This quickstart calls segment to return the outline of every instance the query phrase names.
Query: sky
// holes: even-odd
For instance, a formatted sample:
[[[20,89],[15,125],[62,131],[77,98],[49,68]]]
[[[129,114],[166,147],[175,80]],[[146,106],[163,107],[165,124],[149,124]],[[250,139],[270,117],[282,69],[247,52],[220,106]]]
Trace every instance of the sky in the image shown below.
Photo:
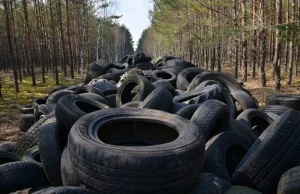
[[[150,21],[148,15],[148,11],[153,8],[153,3],[149,0],[117,0],[114,6],[114,11],[116,15],[124,15],[118,20],[120,24],[122,24],[126,25],[129,29],[133,37],[134,43],[134,48],[138,47],[137,46],[137,43],[142,33],[146,28],[150,26]]]

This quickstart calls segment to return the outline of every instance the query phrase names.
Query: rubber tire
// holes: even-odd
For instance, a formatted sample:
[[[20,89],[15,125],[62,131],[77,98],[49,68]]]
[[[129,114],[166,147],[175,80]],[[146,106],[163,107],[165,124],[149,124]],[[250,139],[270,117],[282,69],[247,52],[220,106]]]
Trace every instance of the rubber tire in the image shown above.
[[[177,115],[189,120],[191,119],[195,112],[200,106],[202,104],[190,104],[192,105],[188,105],[179,110],[174,114]]]
[[[299,177],[300,171],[300,167],[298,166],[289,170],[282,175],[279,182],[277,189],[277,194],[295,194],[300,193],[300,181]]]
[[[109,95],[116,94],[118,89],[116,86],[109,81],[105,80],[101,81],[98,81],[90,85],[91,86],[94,88],[95,88],[104,95],[106,96]]]
[[[21,162],[12,162],[7,164],[1,165],[0,166],[0,189],[1,193],[8,193],[28,188],[35,187],[39,187],[47,185],[47,179],[45,176],[43,169],[38,165],[36,163],[20,161]]]
[[[44,104],[46,104],[46,99],[44,98],[36,98],[38,99],[34,99],[33,102],[33,108],[36,109],[39,105]]]
[[[266,100],[266,105],[280,105],[288,107],[294,109],[298,111],[300,111],[300,97],[299,95],[283,94],[275,94],[268,96]]]
[[[69,155],[69,151],[66,147],[62,153],[61,160],[61,173],[62,181],[64,186],[80,186],[80,182],[77,177],[77,175],[73,166],[71,162],[70,156]]]
[[[238,164],[246,154],[252,144],[252,142],[242,135],[238,133],[230,132],[224,132],[226,133],[221,133],[217,135],[212,138],[206,143],[205,154],[205,159],[204,166],[205,172],[211,173],[217,176],[230,183],[231,183],[231,176],[235,169]]]
[[[208,86],[216,84],[221,84],[219,82],[212,80],[207,80],[205,81],[204,81],[197,86],[196,88],[199,88],[197,87],[202,88],[203,88]]]
[[[63,96],[58,102],[55,110],[56,114],[57,122],[67,129],[71,129],[73,125],[78,119],[87,114],[95,111],[104,109],[109,108],[108,106],[102,103],[96,101],[92,99],[77,95],[73,94],[65,96]],[[82,104],[78,105],[79,101]]]
[[[0,166],[4,164],[10,163],[12,162],[21,161],[21,157],[13,153],[4,151],[0,151]]]
[[[120,108],[139,108],[139,107],[142,102],[140,101],[134,101],[127,103],[121,106]]]
[[[188,193],[191,194],[223,194],[230,186],[231,188],[231,184],[220,178],[212,174],[208,173],[202,173],[195,187]]]
[[[154,90],[154,86],[145,78],[141,76],[137,75],[129,75],[124,81],[119,88],[116,97],[116,106],[119,107],[133,100],[131,98],[130,96],[131,90],[138,86],[138,92],[136,101],[142,101]]]
[[[233,186],[229,188],[224,194],[263,194],[259,192],[250,188],[245,187],[241,186]]]
[[[34,114],[35,107],[34,109],[33,104],[34,103],[28,103],[30,104],[26,104],[23,106],[19,106],[18,109],[19,107],[19,112],[22,114]]]
[[[98,192],[104,192],[129,193],[185,193],[190,190],[197,180],[202,168],[204,147],[203,139],[197,127],[189,121],[180,117],[167,113],[155,110],[141,109],[108,109],[89,114],[82,118],[75,124],[70,133],[68,146],[72,163],[82,184],[88,188]],[[95,123],[101,124],[96,127],[100,131],[104,129],[103,125],[108,126],[115,122],[125,121],[129,124],[133,124],[138,130],[148,125],[137,126],[136,120],[144,121],[146,120],[158,124],[158,123],[174,128],[180,136],[173,141],[159,145],[149,146],[120,146],[103,143],[103,136],[99,134],[100,141],[94,138],[91,131]],[[121,128],[113,128],[121,132],[125,130],[122,134],[112,131],[108,132],[120,136],[127,135],[126,128],[123,124]],[[162,137],[155,135],[155,127],[150,128],[151,140],[157,140]],[[160,133],[163,131],[159,128],[156,132]],[[107,169],[115,169],[112,171]]]
[[[97,94],[93,93],[83,93],[78,95],[86,98],[89,98],[95,100],[108,106],[111,106],[109,102],[103,97]]]
[[[238,133],[244,136],[253,143],[256,141],[257,137],[253,133],[250,127],[249,129],[249,126],[246,126],[244,125],[240,122],[234,119],[230,119],[228,127],[229,128],[225,131],[228,132],[233,132]]]
[[[35,117],[36,121],[40,120],[41,117],[49,114],[55,110],[56,104],[41,104],[43,105],[39,105],[36,109],[35,113]]]
[[[233,175],[233,180],[235,184],[243,185],[248,187],[255,188],[263,193],[276,193],[276,188],[280,178],[283,173],[291,168],[300,164],[300,155],[297,153],[300,148],[300,113],[294,110],[289,110],[284,113],[279,120],[272,123],[252,146],[246,155],[237,167]]]
[[[177,112],[181,109],[187,106],[187,104],[181,103],[172,103],[172,107],[169,111],[169,113],[175,114]]]
[[[48,92],[48,99],[50,95],[57,91],[66,90],[64,89],[68,88],[68,86],[60,85],[62,86],[58,86],[52,89]]]
[[[199,129],[202,133],[205,140],[206,141],[207,141],[212,137],[217,134],[227,129],[228,128],[229,120],[229,111],[227,105],[219,101],[213,100],[209,100],[202,103],[192,116],[191,121],[197,125]]]
[[[22,158],[23,161],[32,162],[37,164],[42,167],[43,165],[41,161],[40,155],[40,151],[38,146],[33,146],[35,147],[28,149],[30,150],[27,150]]]
[[[237,91],[231,92],[231,94],[234,99],[234,100],[238,102],[242,109],[242,111],[249,109],[258,109],[259,106],[257,100],[244,91],[240,90],[235,90]]]
[[[14,148],[15,148],[16,142],[4,141],[0,141],[0,151],[13,152]]]
[[[265,113],[259,110],[255,109],[248,109],[244,111],[235,119],[237,120],[244,125],[247,126],[248,129],[251,129],[251,133],[257,138],[263,133],[263,131],[267,129],[274,121],[274,120]]]
[[[155,70],[157,71],[153,71],[151,77],[151,81],[153,82],[161,80],[166,81],[168,81],[174,88],[176,85],[177,75],[174,73],[170,71],[166,70]]]
[[[55,118],[55,114],[56,113],[52,112],[41,119],[34,124],[27,132],[23,134],[16,144],[14,149],[14,153],[19,154],[17,155],[23,156],[26,151],[31,148],[37,145],[38,145],[39,138],[39,134],[41,127],[49,122],[51,122],[51,120]]]
[[[89,93],[93,93],[103,96],[105,95],[102,93],[96,88],[89,85],[82,85],[75,89],[73,93],[76,94]]]
[[[36,116],[33,114],[24,114],[22,115],[21,115],[20,119],[19,128],[21,132],[25,132],[32,126],[33,126],[36,121]]]
[[[65,90],[60,90],[52,93],[52,94],[48,96],[46,103],[47,104],[56,104],[58,102],[59,98],[65,95],[72,94],[73,92],[72,90],[68,90],[64,89]]]
[[[178,74],[177,82],[176,83],[177,89],[180,89],[186,91],[189,85],[192,81],[194,78],[194,77],[203,72],[207,70],[201,68],[195,67],[190,67],[192,68],[187,68],[182,71]]]
[[[33,194],[97,194],[94,192],[83,188],[77,187],[63,186],[65,187],[61,187],[49,188],[32,193]]]
[[[107,73],[108,69],[113,68],[116,66],[110,62],[104,59],[99,59],[101,60],[96,61],[89,65],[88,70],[88,72],[85,80],[85,84],[88,84],[91,80],[100,76],[106,73]]]
[[[66,146],[69,130],[65,129],[64,128],[60,126],[56,119],[55,118],[52,122],[44,126],[40,131],[40,139],[39,143],[40,153],[40,157],[44,167],[44,170],[49,181],[53,186],[59,186],[63,185],[61,173],[61,157],[63,149]]]
[[[106,96],[106,99],[109,103],[110,107],[115,108],[116,106],[116,99],[117,97],[116,96],[118,95],[114,94],[112,95]]]
[[[258,109],[261,110],[266,113],[273,113],[279,116],[281,115],[286,111],[291,109],[289,108],[284,106],[278,105],[265,105],[267,106],[263,106]]]
[[[175,89],[170,82],[163,80],[159,80],[152,83],[152,85],[156,88],[163,88],[167,90],[174,96],[176,96],[176,92]]]
[[[172,108],[172,103],[173,97],[169,91],[163,88],[157,88],[153,90],[148,96],[139,106],[139,108],[153,109],[158,110],[164,111],[166,112]]]

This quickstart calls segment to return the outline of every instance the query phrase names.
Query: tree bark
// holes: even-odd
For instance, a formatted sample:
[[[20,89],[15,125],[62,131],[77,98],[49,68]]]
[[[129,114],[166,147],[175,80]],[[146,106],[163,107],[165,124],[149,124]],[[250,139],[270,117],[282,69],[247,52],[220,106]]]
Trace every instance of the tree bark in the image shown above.
[[[279,91],[281,86],[281,72],[280,68],[281,64],[281,44],[279,40],[279,39],[281,35],[281,31],[277,28],[276,30],[275,43],[275,50],[273,63],[273,67],[275,75],[275,89]],[[277,15],[276,19],[276,23],[277,25],[282,23],[282,0],[276,0],[276,15]]]

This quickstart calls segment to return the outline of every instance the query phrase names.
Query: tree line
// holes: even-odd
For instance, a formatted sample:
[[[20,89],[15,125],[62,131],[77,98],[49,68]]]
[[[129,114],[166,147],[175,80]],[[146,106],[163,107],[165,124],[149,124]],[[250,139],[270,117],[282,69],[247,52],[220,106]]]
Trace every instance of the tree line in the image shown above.
[[[283,72],[287,72],[287,84],[291,86],[293,76],[299,76],[300,56],[300,0],[153,0],[154,6],[153,11],[150,12],[151,26],[144,31],[139,41],[137,50],[146,52],[153,56],[172,55],[190,61],[213,71],[222,71],[222,64],[229,63],[234,69],[234,75],[237,79],[240,69],[242,73],[242,79],[245,83],[250,76],[254,78],[259,76],[262,88],[266,86],[266,64],[271,63],[274,72],[275,82],[275,89],[280,90]]]
[[[106,0],[95,1],[89,0],[1,0],[0,13],[0,70],[7,72],[13,69],[13,73],[16,91],[19,92],[18,84],[26,76],[31,76],[32,80],[32,85],[36,86],[36,71],[41,71],[42,81],[46,83],[45,74],[49,71],[53,71],[56,78],[56,84],[59,85],[59,73],[63,72],[64,76],[74,77],[76,73],[83,75],[84,69],[86,69],[89,63],[100,58],[104,58],[113,61],[119,61],[124,55],[134,53],[132,36],[126,26],[118,24],[118,19],[122,16],[113,15],[109,13],[109,9],[112,5],[110,1]]]

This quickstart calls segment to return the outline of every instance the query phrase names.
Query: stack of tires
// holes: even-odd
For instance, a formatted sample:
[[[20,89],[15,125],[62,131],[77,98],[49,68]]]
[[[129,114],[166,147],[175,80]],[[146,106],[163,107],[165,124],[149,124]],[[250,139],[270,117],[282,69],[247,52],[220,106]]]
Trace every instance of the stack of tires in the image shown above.
[[[184,193],[197,194],[214,194],[297,193],[300,187],[298,177],[300,162],[300,128],[299,97],[293,96],[293,104],[286,100],[292,96],[269,96],[267,106],[260,107],[254,97],[235,80],[227,74],[207,71],[188,62],[169,56],[159,58],[153,62],[144,53],[140,52],[132,56],[126,56],[117,65],[105,60],[100,60],[90,65],[88,74],[84,84],[68,87],[57,88],[50,92],[47,99],[34,108],[35,123],[26,131],[16,144],[9,142],[0,142],[0,193],[7,193],[31,187],[30,193],[91,193],[146,194],[161,193],[180,194]]]

